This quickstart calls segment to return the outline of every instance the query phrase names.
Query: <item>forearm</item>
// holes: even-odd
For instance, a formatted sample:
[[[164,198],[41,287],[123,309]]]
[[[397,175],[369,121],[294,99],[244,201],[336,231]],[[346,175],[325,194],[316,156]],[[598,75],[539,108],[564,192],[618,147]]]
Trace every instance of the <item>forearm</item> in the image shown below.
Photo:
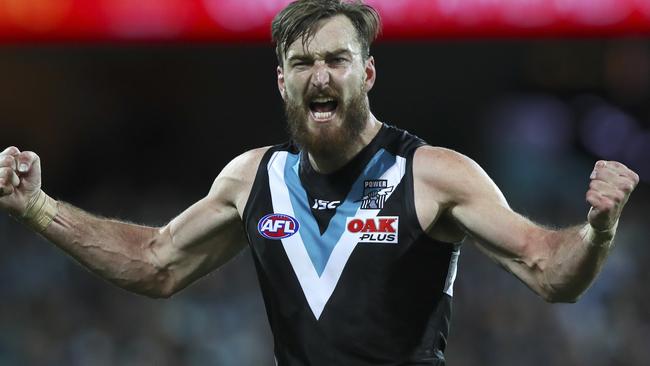
[[[612,247],[616,226],[606,232],[599,232],[594,230],[589,223],[561,230],[549,232],[544,242],[549,253],[545,264],[541,266],[538,274],[540,285],[544,290],[547,300],[554,302],[575,302],[578,298],[591,284],[601,270]]]
[[[10,147],[0,154],[0,210],[4,210],[48,239],[96,274],[125,289],[152,297],[168,297],[221,265],[238,253],[247,244],[241,215],[254,180],[258,165],[268,148],[258,149],[243,154],[226,166],[216,179],[208,195],[184,211],[163,228],[151,228],[97,217],[64,203],[60,203],[50,198],[41,190],[40,169],[40,159],[32,152],[20,152],[16,147]]]
[[[49,226],[41,234],[93,272],[113,283],[127,290],[153,297],[162,297],[167,295],[171,274],[159,263],[154,250],[158,245],[161,239],[157,229],[107,219],[99,218],[67,204],[57,203],[58,212]]]

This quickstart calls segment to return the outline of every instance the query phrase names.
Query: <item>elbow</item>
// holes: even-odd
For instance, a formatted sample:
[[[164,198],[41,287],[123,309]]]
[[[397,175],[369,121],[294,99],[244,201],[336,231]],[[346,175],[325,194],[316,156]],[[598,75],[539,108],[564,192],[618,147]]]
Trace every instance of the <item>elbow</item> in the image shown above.
[[[177,291],[171,272],[166,269],[159,269],[146,278],[148,279],[126,289],[137,294],[153,299],[166,299],[172,297]]]
[[[548,238],[541,248],[545,248],[546,250],[539,251],[540,246],[527,245],[525,249],[526,255],[520,259],[521,263],[531,275],[531,279],[536,284],[530,287],[545,301],[549,303],[576,303],[584,291],[577,286],[575,279],[565,273],[557,263],[551,259],[552,245],[548,243]],[[534,241],[527,241],[531,243]]]
[[[155,294],[157,295],[151,298],[160,299],[168,299],[172,297],[172,296],[178,292],[175,289],[163,287]]]
[[[158,230],[156,234],[144,247],[145,256],[149,265],[148,275],[145,276],[146,280],[139,293],[147,297],[155,299],[167,299],[174,295],[178,290],[177,282],[172,269],[172,261],[166,256],[160,254],[159,248],[169,246],[170,234],[162,230]]]
[[[177,291],[177,289],[172,272],[168,269],[160,269],[154,277],[154,287],[155,291],[148,295],[148,297],[158,299],[166,299],[172,297]]]
[[[560,283],[548,281],[544,275],[544,279],[540,286],[541,290],[537,292],[547,303],[576,303],[584,292],[570,283]]]
[[[559,292],[555,292],[540,294],[544,300],[548,303],[576,303],[582,294],[578,294],[558,291]]]
[[[114,261],[110,270],[96,270],[99,275],[118,287],[135,294],[154,299],[168,299],[180,290],[173,268],[174,264],[168,255],[163,255],[160,249],[168,246],[168,239],[158,231],[146,236],[140,243],[132,243],[131,251],[120,257],[121,261]]]
[[[554,231],[541,235],[542,241],[537,241],[534,245],[530,244],[525,247],[524,255],[522,261],[532,283],[530,287],[544,300],[549,303],[576,303],[587,289],[593,280],[593,276],[586,274],[572,262],[572,258],[567,258],[567,254],[563,252],[559,253],[560,240]],[[536,242],[530,239],[529,244]]]
[[[576,303],[587,289],[589,283],[584,283],[580,278],[567,272],[560,271],[555,267],[540,266],[537,272],[537,294],[549,303]]]
[[[167,299],[171,297],[172,295],[171,293],[167,293],[158,291],[138,291],[137,294],[146,297],[150,299],[160,300],[161,299]]]
[[[175,294],[177,290],[173,280],[173,277],[169,271],[160,269],[162,270],[149,270],[147,274],[140,273],[140,275],[137,279],[133,278],[129,279],[119,278],[115,278],[109,279],[109,282],[129,292],[149,298],[154,299],[164,299],[169,298]]]
[[[539,296],[545,301],[549,303],[576,303],[582,293],[573,284],[568,278],[559,278],[552,269],[548,267],[548,262],[543,260],[533,261],[534,264],[528,266],[528,270],[530,274],[531,281],[529,287]]]

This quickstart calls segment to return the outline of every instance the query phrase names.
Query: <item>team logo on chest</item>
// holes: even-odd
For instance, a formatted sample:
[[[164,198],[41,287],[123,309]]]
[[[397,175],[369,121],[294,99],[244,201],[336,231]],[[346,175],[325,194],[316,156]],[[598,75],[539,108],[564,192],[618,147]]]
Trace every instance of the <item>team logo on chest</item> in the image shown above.
[[[294,235],[298,230],[300,226],[298,221],[291,216],[284,214],[274,214],[269,214],[262,217],[258,223],[258,230],[261,235],[268,239],[280,240]]]
[[[360,209],[383,209],[386,199],[393,190],[394,186],[388,186],[388,181],[381,179],[379,180],[364,180],[364,186],[363,197],[359,200],[361,203]]]
[[[399,216],[378,216],[377,217],[365,218],[348,218],[346,224],[346,230],[351,233],[358,235],[359,242],[370,243],[398,243],[398,228]]]

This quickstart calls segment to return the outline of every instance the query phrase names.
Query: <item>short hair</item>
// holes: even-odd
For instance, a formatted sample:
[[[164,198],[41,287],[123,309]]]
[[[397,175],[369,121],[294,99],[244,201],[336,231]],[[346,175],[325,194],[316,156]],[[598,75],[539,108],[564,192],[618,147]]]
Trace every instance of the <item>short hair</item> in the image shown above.
[[[337,15],[345,15],[352,23],[356,31],[364,61],[368,58],[370,45],[377,37],[380,31],[381,23],[379,15],[375,9],[359,0],[296,0],[287,6],[274,17],[271,28],[278,63],[282,65],[289,48],[300,37],[304,47],[318,30],[319,22],[323,19],[331,18]]]

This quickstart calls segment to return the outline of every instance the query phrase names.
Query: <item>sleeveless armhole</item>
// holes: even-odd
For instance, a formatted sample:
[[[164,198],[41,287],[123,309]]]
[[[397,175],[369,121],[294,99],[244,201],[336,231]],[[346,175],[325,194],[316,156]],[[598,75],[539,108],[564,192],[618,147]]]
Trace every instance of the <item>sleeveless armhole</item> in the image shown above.
[[[421,225],[416,210],[414,188],[415,181],[413,169],[414,155],[417,149],[428,144],[420,140],[411,147],[407,153],[407,163],[405,177],[406,175],[406,201],[405,206],[411,217],[410,219],[413,223],[413,227],[418,229],[420,235],[427,235],[424,228]]]
[[[413,168],[414,159],[414,155],[417,149],[424,146],[431,146],[422,140],[420,143],[414,146],[408,153],[409,158],[407,161],[407,169],[406,173],[409,180],[408,183],[406,207],[408,211],[413,213],[413,225],[424,235],[428,236],[424,228],[422,227],[417,215],[415,204],[415,198],[414,189],[415,180]],[[451,245],[455,248],[459,248],[467,238],[467,235],[464,235],[463,238],[457,241],[450,242],[444,241],[438,241],[441,243]]]
[[[259,163],[253,183],[242,214],[242,222],[246,223],[250,215],[253,203],[259,196],[261,194],[268,191],[268,172],[267,174],[269,160],[276,151],[289,149],[292,145],[289,143],[283,143],[285,144],[276,145],[269,148],[264,154]],[[264,188],[266,189],[259,189]]]

